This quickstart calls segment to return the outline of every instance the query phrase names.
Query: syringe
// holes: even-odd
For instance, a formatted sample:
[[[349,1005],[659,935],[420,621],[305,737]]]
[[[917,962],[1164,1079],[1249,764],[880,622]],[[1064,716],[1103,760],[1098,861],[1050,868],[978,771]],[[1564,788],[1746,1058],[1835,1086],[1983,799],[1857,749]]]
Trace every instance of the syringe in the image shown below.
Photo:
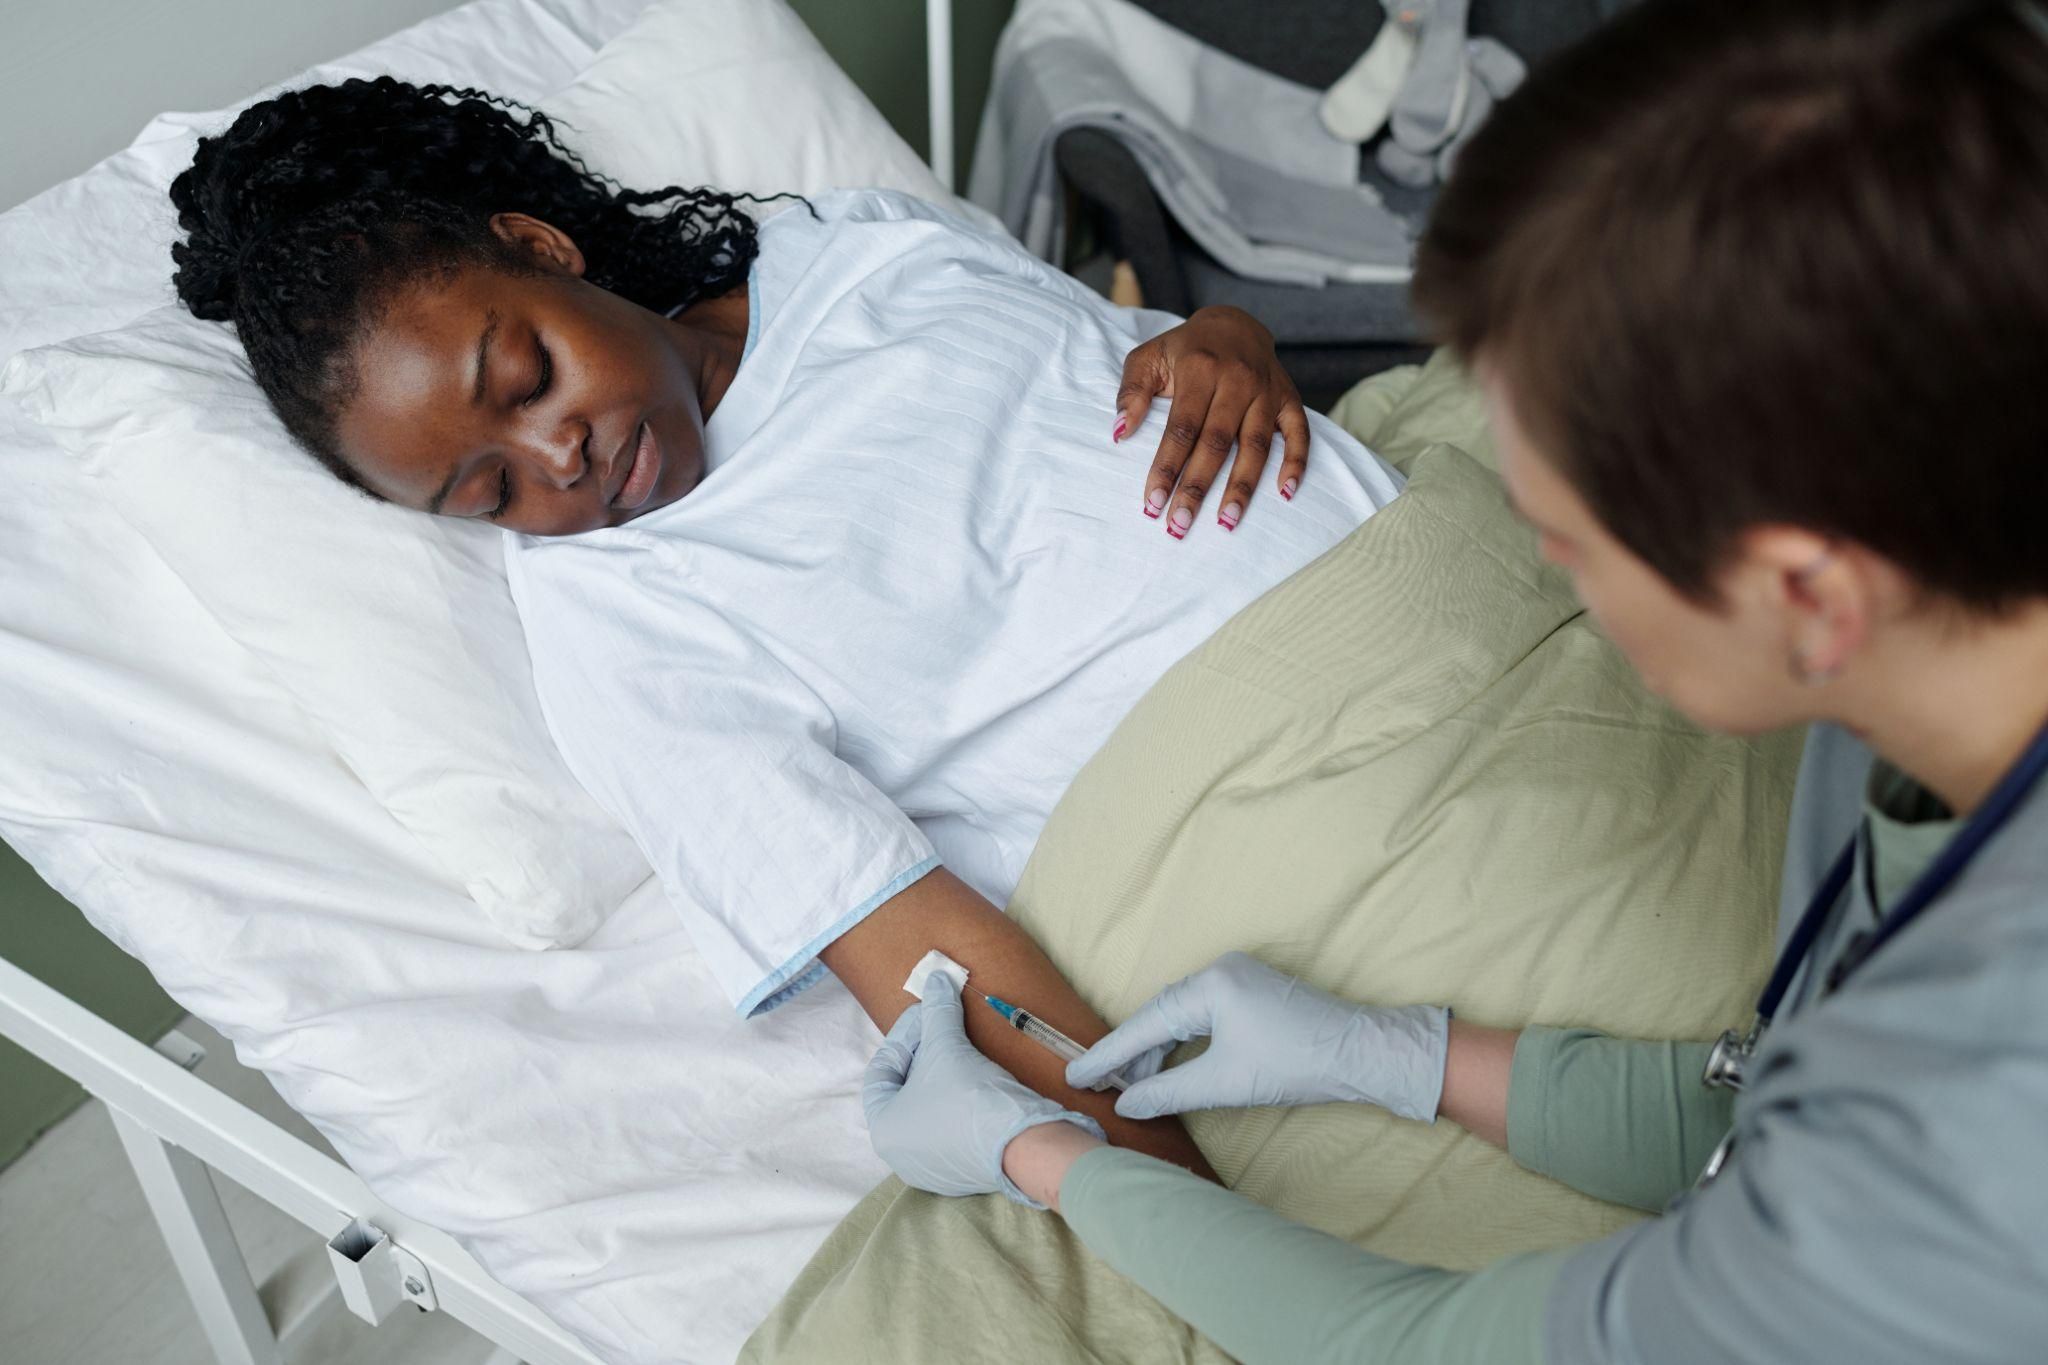
[[[996,997],[985,995],[984,1000],[1009,1022],[1011,1026],[1069,1063],[1087,1050],[1064,1034],[1026,1011]],[[1090,1088],[1097,1092],[1113,1088],[1120,1091],[1128,1089],[1128,1083],[1121,1074],[1112,1073]]]

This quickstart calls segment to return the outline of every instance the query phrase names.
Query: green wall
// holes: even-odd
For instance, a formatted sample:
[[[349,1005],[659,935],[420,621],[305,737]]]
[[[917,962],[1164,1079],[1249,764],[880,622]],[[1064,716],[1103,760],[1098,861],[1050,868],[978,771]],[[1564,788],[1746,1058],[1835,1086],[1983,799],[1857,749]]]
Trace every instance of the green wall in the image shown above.
[[[54,892],[12,851],[0,844],[0,955],[138,1036],[154,1039],[167,1030],[182,1012],[156,987],[147,970],[96,932],[77,911]],[[36,1135],[84,1098],[74,1083],[0,1038],[0,1166],[13,1159]]]
[[[173,1023],[181,1012],[155,985],[146,970],[97,933],[13,852],[0,844],[0,954],[136,1035],[154,1039]],[[791,0],[824,45],[920,155],[929,150],[922,0]],[[37,1135],[79,1102],[83,1092],[61,1075],[0,1038],[0,1166],[12,1160]],[[963,186],[996,39],[1014,0],[954,0],[957,183]]]
[[[836,60],[851,75],[905,139],[922,154],[929,154],[923,0],[791,0],[793,6]],[[953,0],[957,174],[956,184],[964,188],[965,174],[987,89],[996,40],[1013,7],[1013,0]]]

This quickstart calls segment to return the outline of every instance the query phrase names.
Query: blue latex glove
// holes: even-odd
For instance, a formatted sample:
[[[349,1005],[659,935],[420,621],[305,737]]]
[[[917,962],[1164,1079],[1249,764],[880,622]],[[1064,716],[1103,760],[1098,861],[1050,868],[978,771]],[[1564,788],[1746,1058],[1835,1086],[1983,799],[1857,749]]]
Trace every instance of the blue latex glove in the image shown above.
[[[1158,1067],[1172,1047],[1197,1037],[1212,1036],[1211,1046],[1200,1057],[1132,1084],[1116,1101],[1117,1113],[1137,1120],[1198,1109],[1349,1101],[1375,1104],[1403,1117],[1433,1123],[1441,1097],[1450,1011],[1429,1005],[1382,1009],[1351,1004],[1235,951],[1164,990],[1067,1068],[1068,1083],[1082,1089],[1121,1067],[1131,1076]]]
[[[1027,1128],[1049,1122],[1069,1121],[1102,1139],[1105,1133],[1097,1122],[1038,1094],[979,1052],[965,1034],[960,988],[942,972],[928,978],[921,1004],[902,1013],[866,1069],[861,1095],[876,1153],[909,1185],[935,1193],[954,1196],[998,1192],[1035,1209],[1045,1206],[1024,1195],[1002,1172],[1002,1157],[1010,1141]]]

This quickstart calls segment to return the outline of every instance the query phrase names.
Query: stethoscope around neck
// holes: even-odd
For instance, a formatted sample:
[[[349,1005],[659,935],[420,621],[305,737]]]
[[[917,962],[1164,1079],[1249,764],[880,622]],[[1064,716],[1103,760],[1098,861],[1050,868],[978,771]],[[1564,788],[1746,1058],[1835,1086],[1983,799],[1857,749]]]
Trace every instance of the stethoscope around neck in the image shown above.
[[[2048,768],[2048,725],[2043,726],[2017,761],[1958,832],[1876,926],[1855,935],[1830,967],[1822,988],[1825,994],[1836,990],[1883,945],[1920,915],[1959,878],[1974,858],[2032,792]],[[1758,1003],[1755,1019],[1746,1031],[1726,1030],[1712,1048],[1702,1075],[1703,1086],[1741,1091],[1749,1064],[1792,984],[1811,956],[1816,939],[1846,888],[1854,867],[1857,838],[1851,836],[1823,879],[1779,957]],[[1737,1142],[1732,1129],[1713,1150],[1695,1186],[1703,1189],[1722,1172]]]

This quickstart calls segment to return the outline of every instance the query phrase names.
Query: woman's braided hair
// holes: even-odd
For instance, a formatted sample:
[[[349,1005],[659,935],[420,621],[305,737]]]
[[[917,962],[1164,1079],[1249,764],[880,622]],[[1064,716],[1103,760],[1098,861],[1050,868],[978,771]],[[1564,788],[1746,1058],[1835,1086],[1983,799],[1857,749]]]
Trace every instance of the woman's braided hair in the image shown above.
[[[547,115],[484,91],[378,78],[291,90],[248,108],[225,132],[201,140],[192,164],[169,189],[185,239],[172,246],[177,296],[199,318],[232,322],[260,386],[292,435],[346,483],[366,487],[339,452],[334,417],[353,389],[348,347],[397,287],[472,264],[524,273],[538,268],[490,229],[492,214],[516,209],[568,233],[585,255],[587,281],[664,313],[742,284],[757,250],[756,225],[731,194],[672,186],[650,191],[628,190],[595,173],[563,145]]]

